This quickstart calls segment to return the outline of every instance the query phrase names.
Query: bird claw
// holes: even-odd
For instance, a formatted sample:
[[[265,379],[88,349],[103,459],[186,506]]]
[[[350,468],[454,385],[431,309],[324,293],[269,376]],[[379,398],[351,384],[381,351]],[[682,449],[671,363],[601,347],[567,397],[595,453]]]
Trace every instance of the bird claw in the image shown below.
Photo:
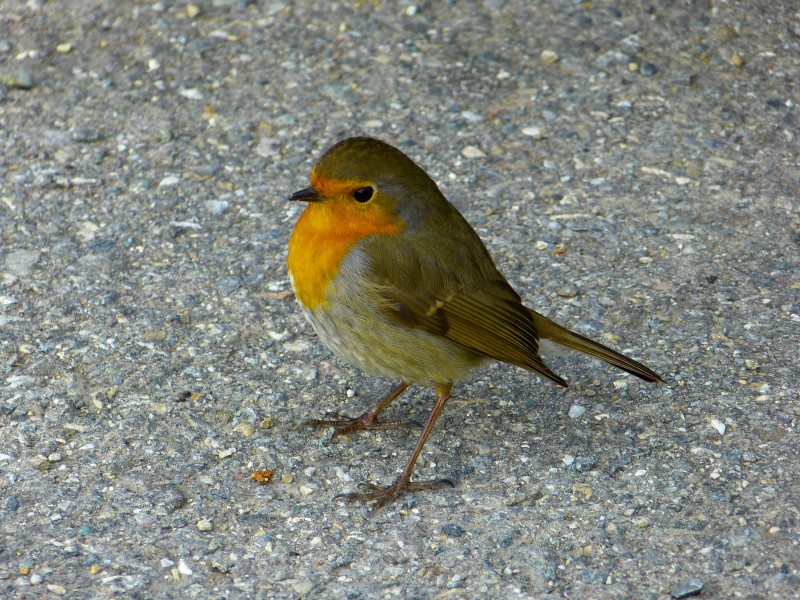
[[[327,413],[329,419],[311,420],[305,422],[303,425],[313,427],[333,427],[334,431],[331,436],[332,440],[341,435],[346,435],[365,430],[381,430],[416,427],[422,427],[422,425],[416,421],[411,420],[399,421],[378,421],[377,416],[367,412],[358,417],[353,418],[337,413]]]
[[[366,488],[371,491],[345,493],[334,496],[334,499],[341,498],[345,500],[352,501],[375,502],[374,511],[384,507],[392,502],[403,493],[416,491],[426,489],[436,489],[447,486],[454,487],[453,482],[446,479],[416,482],[404,480],[401,476],[391,486],[383,487],[367,482],[361,484],[361,487]]]

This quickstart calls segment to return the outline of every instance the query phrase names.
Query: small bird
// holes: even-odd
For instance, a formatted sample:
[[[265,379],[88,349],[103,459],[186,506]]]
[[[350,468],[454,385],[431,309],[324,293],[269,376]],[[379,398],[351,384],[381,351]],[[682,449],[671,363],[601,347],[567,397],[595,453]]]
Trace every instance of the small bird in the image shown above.
[[[374,502],[379,509],[406,491],[453,485],[447,480],[411,481],[415,464],[437,420],[451,396],[453,385],[491,359],[517,365],[565,387],[568,383],[545,365],[539,353],[571,349],[594,356],[649,382],[662,382],[662,378],[643,364],[586,337],[569,330],[523,305],[520,297],[500,273],[483,242],[459,211],[446,199],[430,176],[403,152],[379,140],[367,137],[352,137],[335,144],[322,155],[312,169],[309,186],[291,195],[288,200],[308,203],[289,239],[288,268],[295,295],[319,338],[335,355],[371,374],[401,382],[373,409],[354,419],[335,414],[332,419],[308,421],[308,425],[335,427],[334,435],[395,426],[378,420],[379,415],[413,383],[434,387],[437,398],[416,445],[401,474],[388,488],[366,483],[367,492],[343,494],[346,499]]]

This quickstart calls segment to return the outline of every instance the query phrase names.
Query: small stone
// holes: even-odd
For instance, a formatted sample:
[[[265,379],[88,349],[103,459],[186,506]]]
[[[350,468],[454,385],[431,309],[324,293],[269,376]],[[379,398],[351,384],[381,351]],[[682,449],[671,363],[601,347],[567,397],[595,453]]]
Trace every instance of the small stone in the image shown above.
[[[186,221],[174,221],[169,224],[169,232],[171,237],[176,238],[184,234],[191,233],[202,229],[201,225],[197,223]]]
[[[682,186],[688,185],[692,181],[691,178],[686,177],[676,176],[675,179],[676,184]]]
[[[206,519],[201,519],[201,520],[197,522],[197,530],[202,531],[206,532],[212,530],[212,524],[210,520]]]
[[[236,453],[237,451],[235,447],[231,447],[231,448],[224,449],[219,451],[218,455],[219,459],[224,459],[229,457]]]
[[[638,63],[634,62],[629,62],[627,66],[627,67],[629,71],[634,73],[638,71],[639,67]]]
[[[571,455],[566,455],[562,458],[562,462],[565,466],[569,466],[573,464],[575,460],[575,457]]]
[[[638,520],[637,520],[635,524],[638,529],[645,529],[649,527],[650,523],[650,521],[646,518],[642,518]]]
[[[462,527],[456,524],[451,523],[441,526],[441,532],[449,537],[453,537],[457,538],[463,536],[466,532]]]
[[[562,286],[557,289],[556,292],[558,296],[566,298],[572,298],[577,296],[578,290],[573,286]]]
[[[485,118],[471,111],[462,111],[461,116],[468,121],[473,123],[483,121]]]
[[[546,250],[548,247],[548,243],[544,241],[540,240],[539,240],[535,242],[534,247],[537,250]]]
[[[461,154],[466,158],[485,158],[486,154],[481,150],[475,146],[469,145],[462,149]]]
[[[37,585],[43,582],[43,577],[38,573],[33,573],[29,579],[31,585]]]
[[[740,54],[736,52],[735,52],[730,56],[730,61],[734,66],[738,67],[742,67],[744,64],[744,60]]]
[[[39,259],[42,253],[37,250],[17,250],[6,255],[5,260],[5,266],[7,270],[17,277],[24,277],[30,275]]]
[[[202,100],[203,97],[201,92],[195,88],[191,88],[187,89],[183,89],[179,91],[179,95],[188,99],[195,100]]]
[[[253,424],[245,422],[240,422],[234,427],[234,431],[245,437],[250,437],[255,434],[256,430],[255,426]]]
[[[176,185],[180,182],[180,175],[176,174],[168,174],[159,182],[158,187],[161,188],[166,187],[170,187]]]
[[[72,47],[71,43],[65,42],[67,43],[62,43],[57,45],[56,47],[56,51],[60,53],[65,54],[71,52],[72,48]]]
[[[197,17],[200,13],[200,8],[196,4],[192,3],[188,3],[186,6],[186,13],[189,18],[193,18]]]
[[[23,89],[27,90],[33,88],[33,80],[31,74],[27,71],[23,69],[18,69],[3,77],[0,82],[11,89]]]
[[[652,263],[653,261],[654,260],[650,257],[646,256],[641,256],[638,260],[640,264],[647,265]]]
[[[543,63],[548,64],[553,64],[559,60],[559,56],[556,51],[551,50],[547,49],[540,52],[540,59]]]
[[[180,559],[178,565],[177,570],[179,574],[186,576],[192,575],[193,573],[192,569],[187,564],[184,559]]]
[[[303,486],[300,486],[299,490],[302,496],[307,496],[313,493],[314,489],[310,487],[305,485],[301,485]]]
[[[671,592],[671,597],[677,600],[701,594],[705,586],[705,582],[699,578],[693,577],[686,580],[677,585]]]
[[[170,560],[170,559],[165,557],[161,559],[160,564],[161,568],[170,568],[175,565],[174,561]]]
[[[62,460],[62,456],[59,452],[54,452],[49,455],[48,456],[48,461],[52,463],[59,462]]]
[[[541,140],[545,138],[545,128],[538,126],[529,126],[525,127],[521,130],[524,135],[531,137],[535,140]]]
[[[290,474],[285,474],[281,476],[281,483],[288,484],[288,483],[292,483],[294,480],[294,476]]]
[[[267,137],[262,137],[256,146],[255,153],[262,158],[269,158],[279,154],[279,141],[277,138]]]
[[[313,588],[313,584],[307,580],[302,580],[293,584],[292,587],[293,589],[299,596],[304,597],[309,595]]]
[[[726,430],[726,425],[717,419],[715,418],[710,420],[710,424],[720,435],[724,435]]]
[[[568,416],[572,419],[577,419],[581,417],[585,412],[586,408],[580,405],[574,404],[569,408]]]
[[[19,502],[17,498],[12,496],[7,499],[5,507],[5,511],[12,512],[18,510],[19,506],[20,506]]]
[[[657,67],[652,63],[645,63],[640,67],[639,71],[642,75],[646,76],[650,76],[654,75],[657,71]]]
[[[56,595],[61,596],[65,595],[67,592],[66,588],[63,586],[55,584],[49,584],[45,587],[52,593]]]

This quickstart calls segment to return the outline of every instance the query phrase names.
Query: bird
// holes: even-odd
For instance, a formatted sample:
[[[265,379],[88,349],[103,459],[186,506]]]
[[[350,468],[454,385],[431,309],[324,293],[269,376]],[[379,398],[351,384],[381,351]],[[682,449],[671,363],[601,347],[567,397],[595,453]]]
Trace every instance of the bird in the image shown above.
[[[290,195],[289,201],[306,203],[289,238],[287,265],[295,297],[319,338],[336,356],[369,374],[400,382],[373,409],[353,418],[336,414],[306,423],[313,427],[334,427],[333,436],[398,425],[378,419],[385,409],[412,384],[433,387],[436,399],[416,444],[400,475],[388,487],[366,482],[362,492],[345,493],[336,497],[372,503],[377,511],[407,492],[453,485],[449,480],[413,481],[414,467],[436,422],[451,397],[454,384],[467,378],[474,370],[493,360],[518,366],[566,388],[567,382],[547,366],[539,353],[561,354],[570,350],[596,357],[648,382],[664,382],[661,376],[641,363],[569,329],[528,308],[497,267],[479,235],[423,169],[399,149],[372,137],[351,137],[338,142],[325,151],[312,167],[309,185]]]

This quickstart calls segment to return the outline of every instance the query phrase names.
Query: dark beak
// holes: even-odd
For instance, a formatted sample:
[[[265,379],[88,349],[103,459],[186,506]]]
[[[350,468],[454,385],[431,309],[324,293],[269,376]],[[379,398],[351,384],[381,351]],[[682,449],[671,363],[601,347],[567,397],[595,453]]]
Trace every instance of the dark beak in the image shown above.
[[[321,199],[319,195],[316,190],[312,187],[308,187],[294,193],[290,195],[288,199],[291,201],[300,201],[313,202],[318,201]]]

